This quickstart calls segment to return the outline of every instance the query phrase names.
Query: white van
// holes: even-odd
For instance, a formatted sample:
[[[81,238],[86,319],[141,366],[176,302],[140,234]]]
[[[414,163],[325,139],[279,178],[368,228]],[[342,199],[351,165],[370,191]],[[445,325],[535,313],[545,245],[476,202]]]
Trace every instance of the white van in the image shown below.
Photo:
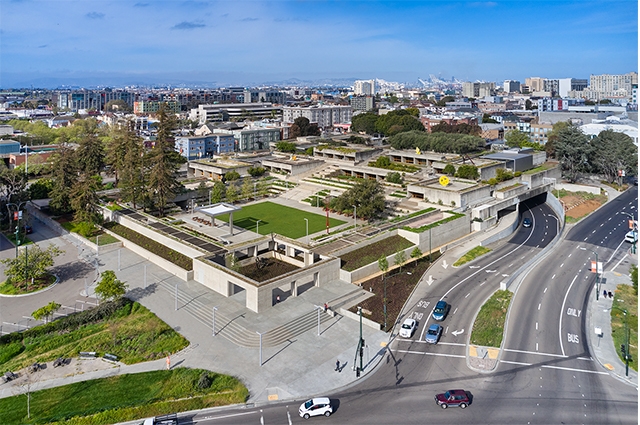
[[[625,239],[625,241],[631,243],[636,243],[638,239],[638,232],[636,231],[630,231],[626,234]]]

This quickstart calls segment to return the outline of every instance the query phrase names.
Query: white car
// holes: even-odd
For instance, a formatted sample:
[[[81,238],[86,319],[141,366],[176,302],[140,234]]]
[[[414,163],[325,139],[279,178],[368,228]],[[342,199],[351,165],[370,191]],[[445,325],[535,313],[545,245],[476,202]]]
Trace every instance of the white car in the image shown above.
[[[305,419],[307,419],[312,416],[316,416],[323,415],[329,417],[333,413],[333,409],[331,405],[329,397],[317,397],[319,398],[314,398],[302,403],[299,409],[299,415]]]
[[[400,330],[399,335],[404,338],[410,338],[413,334],[417,327],[417,323],[414,319],[408,318],[403,323]]]

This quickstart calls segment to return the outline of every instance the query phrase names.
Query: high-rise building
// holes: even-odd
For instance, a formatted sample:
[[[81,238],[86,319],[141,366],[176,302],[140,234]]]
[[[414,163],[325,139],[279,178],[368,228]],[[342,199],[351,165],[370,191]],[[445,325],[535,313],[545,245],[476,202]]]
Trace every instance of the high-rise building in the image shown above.
[[[495,94],[495,82],[462,82],[462,92],[463,96],[471,98],[478,98],[487,96],[491,96]]]
[[[503,91],[507,93],[521,92],[520,91],[520,87],[521,85],[519,81],[515,80],[505,80],[503,87]]]
[[[371,96],[375,95],[376,89],[375,80],[356,80],[354,83],[354,94],[358,96],[361,95],[367,96]]]
[[[374,100],[373,96],[353,96],[350,100],[351,108],[352,106],[353,111],[371,111],[374,107]]]
[[[631,72],[626,74],[618,75],[602,74],[604,75],[590,75],[590,90],[598,92],[610,92],[624,90],[631,94],[633,84],[638,84],[638,72]]]
[[[539,77],[531,77],[525,79],[525,85],[528,86],[530,92],[535,92],[544,91],[544,80],[546,79]]]

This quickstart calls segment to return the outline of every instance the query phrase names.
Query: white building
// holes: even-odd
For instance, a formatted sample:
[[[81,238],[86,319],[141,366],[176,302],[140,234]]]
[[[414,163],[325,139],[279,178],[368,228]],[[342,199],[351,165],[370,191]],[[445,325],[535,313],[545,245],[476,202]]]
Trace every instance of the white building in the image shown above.
[[[375,80],[356,80],[354,83],[354,95],[359,96],[363,95],[366,96],[372,96],[376,94],[376,90]]]
[[[335,124],[350,124],[352,116],[352,106],[326,105],[314,105],[309,107],[283,107],[283,123],[293,123],[296,118],[301,117],[306,117],[310,123],[316,123],[320,129],[325,129],[330,128]]]
[[[592,138],[598,135],[603,131],[610,130],[628,135],[633,141],[636,146],[638,145],[638,123],[634,121],[614,116],[610,116],[603,120],[594,119],[591,123],[583,125],[579,127],[583,133]]]
[[[509,93],[520,92],[520,87],[521,85],[519,81],[513,80],[506,80],[504,81],[503,90],[504,92]]]

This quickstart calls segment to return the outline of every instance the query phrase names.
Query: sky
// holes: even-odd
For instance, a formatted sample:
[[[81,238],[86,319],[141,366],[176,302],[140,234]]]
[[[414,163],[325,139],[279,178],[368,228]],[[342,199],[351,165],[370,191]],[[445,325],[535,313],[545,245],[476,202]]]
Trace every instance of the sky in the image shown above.
[[[501,81],[508,79],[523,81],[528,77],[559,78],[589,78],[589,74],[621,74],[638,70],[638,2],[634,0],[563,1],[525,0],[495,1],[457,1],[435,0],[410,1],[230,0],[214,1],[144,0],[0,0],[0,88],[57,87],[63,85],[87,87],[164,84],[195,86],[259,85],[293,80],[314,81],[369,79],[375,78],[414,84],[432,74],[447,79],[453,77],[462,81]]]

